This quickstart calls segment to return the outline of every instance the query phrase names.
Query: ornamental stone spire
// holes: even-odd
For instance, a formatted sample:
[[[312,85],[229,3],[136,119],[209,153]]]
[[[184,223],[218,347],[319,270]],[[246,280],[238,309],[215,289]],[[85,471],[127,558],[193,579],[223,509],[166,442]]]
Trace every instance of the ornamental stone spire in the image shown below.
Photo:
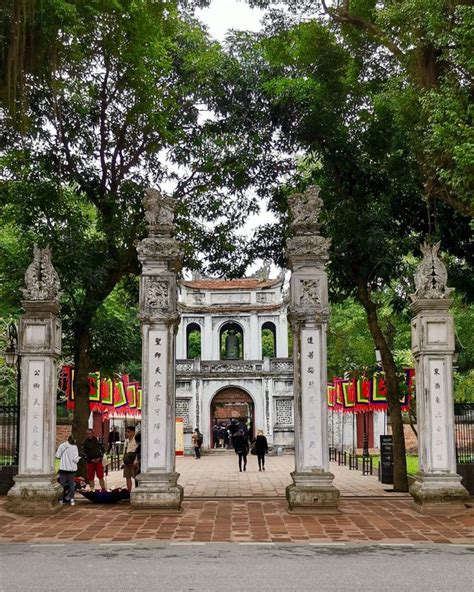
[[[50,248],[41,249],[35,246],[32,262],[26,272],[23,306],[25,312],[20,319],[19,330],[20,380],[20,419],[19,472],[14,479],[15,484],[8,493],[6,508],[12,512],[29,515],[53,513],[60,510],[59,499],[62,490],[56,480],[54,466],[57,382],[57,363],[61,353],[61,325],[58,313],[59,278],[52,264]]]
[[[468,498],[468,493],[461,483],[461,478],[457,473],[453,408],[453,355],[455,347],[454,322],[449,309],[452,303],[452,289],[447,287],[447,276],[446,267],[438,257],[439,243],[432,245],[425,243],[420,247],[424,257],[415,272],[415,293],[411,296],[414,315],[411,323],[412,351],[415,363],[419,461],[420,469],[410,490],[415,502],[415,506],[421,513],[446,513],[450,511],[458,512],[464,509]]]
[[[290,513],[333,513],[338,511],[339,492],[333,485],[334,476],[329,472],[329,462],[327,432],[327,401],[326,394],[327,372],[327,350],[326,337],[329,312],[327,276],[325,266],[329,256],[330,241],[320,235],[320,214],[323,206],[318,187],[312,186],[305,193],[292,195],[289,200],[293,237],[288,241],[287,254],[291,271],[289,315],[293,336],[295,432],[295,470],[292,474],[293,484],[287,487],[286,494]]]
[[[177,286],[176,273],[180,268],[180,247],[174,236],[174,222],[175,200],[154,189],[147,189],[143,200],[148,236],[141,241],[137,248],[138,257],[142,265],[140,284],[139,315],[142,327],[142,379],[143,391],[142,414],[142,468],[138,480],[138,486],[131,494],[131,505],[138,508],[150,508],[167,513],[180,512],[184,488],[177,484],[179,475],[175,470],[175,339],[180,318],[177,308]]]

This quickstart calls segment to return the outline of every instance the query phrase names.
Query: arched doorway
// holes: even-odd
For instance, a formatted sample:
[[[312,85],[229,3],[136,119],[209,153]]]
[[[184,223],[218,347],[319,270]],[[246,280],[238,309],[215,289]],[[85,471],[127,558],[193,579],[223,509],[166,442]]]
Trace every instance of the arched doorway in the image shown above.
[[[218,392],[212,399],[210,409],[211,418],[210,425],[210,437],[211,447],[215,447],[216,443],[216,438],[214,426],[229,428],[231,432],[241,428],[245,429],[248,433],[249,438],[253,439],[255,430],[254,425],[254,402],[251,396],[245,391],[238,387],[226,387]]]

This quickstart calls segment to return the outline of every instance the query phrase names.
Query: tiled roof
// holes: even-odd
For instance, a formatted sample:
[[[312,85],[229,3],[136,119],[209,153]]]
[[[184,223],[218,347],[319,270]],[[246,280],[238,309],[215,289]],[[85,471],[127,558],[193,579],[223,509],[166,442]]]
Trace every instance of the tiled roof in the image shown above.
[[[281,283],[281,278],[269,279],[265,280],[254,278],[241,278],[239,279],[230,280],[214,279],[208,279],[187,281],[183,280],[179,283],[187,288],[203,290],[237,290],[260,289],[273,287]]]

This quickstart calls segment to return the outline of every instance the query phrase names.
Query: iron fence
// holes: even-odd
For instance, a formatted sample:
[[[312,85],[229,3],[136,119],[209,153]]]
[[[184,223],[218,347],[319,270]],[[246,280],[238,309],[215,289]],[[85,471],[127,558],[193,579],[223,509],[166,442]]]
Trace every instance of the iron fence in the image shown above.
[[[456,444],[456,458],[457,464],[467,464],[474,463],[474,403],[456,403],[454,406],[455,430]]]
[[[18,466],[19,444],[19,433],[18,429],[19,407],[16,405],[0,405],[0,466]]]

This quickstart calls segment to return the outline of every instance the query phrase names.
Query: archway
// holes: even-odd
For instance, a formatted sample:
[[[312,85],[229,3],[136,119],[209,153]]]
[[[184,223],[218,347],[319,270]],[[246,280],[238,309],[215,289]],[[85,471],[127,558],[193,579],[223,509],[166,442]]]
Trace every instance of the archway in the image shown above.
[[[240,324],[233,322],[226,322],[221,328],[219,333],[220,359],[244,359],[244,339],[243,330]]]
[[[274,323],[268,321],[263,324],[261,330],[262,353],[262,357],[276,357],[277,346],[276,333],[276,327]]]
[[[192,322],[187,325],[186,330],[186,355],[187,359],[193,359],[201,356],[201,327],[198,323]]]
[[[216,447],[216,431],[214,427],[228,429],[233,434],[240,428],[247,432],[250,439],[253,439],[255,430],[255,409],[254,402],[251,396],[241,388],[237,387],[226,387],[218,392],[211,401],[210,410],[211,419],[210,424],[210,437],[211,447]],[[231,445],[231,439],[225,438],[225,445]]]

